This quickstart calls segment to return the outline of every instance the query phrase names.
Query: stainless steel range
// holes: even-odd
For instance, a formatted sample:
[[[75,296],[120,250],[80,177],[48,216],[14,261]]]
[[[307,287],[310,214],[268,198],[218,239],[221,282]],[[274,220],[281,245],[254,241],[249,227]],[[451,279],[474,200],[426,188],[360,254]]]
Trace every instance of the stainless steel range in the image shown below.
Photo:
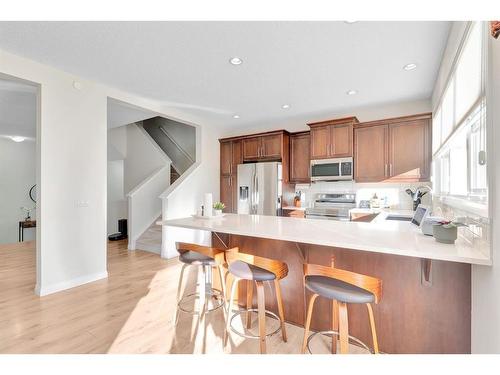
[[[313,207],[306,209],[306,218],[317,219],[332,220],[349,221],[349,210],[356,207],[356,198],[355,193],[335,193],[333,194],[317,194],[315,198]]]

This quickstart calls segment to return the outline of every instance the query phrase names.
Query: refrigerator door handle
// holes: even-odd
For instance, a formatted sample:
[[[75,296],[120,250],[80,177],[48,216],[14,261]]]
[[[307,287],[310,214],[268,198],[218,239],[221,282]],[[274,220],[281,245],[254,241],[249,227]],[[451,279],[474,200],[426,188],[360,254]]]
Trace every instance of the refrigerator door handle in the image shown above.
[[[259,213],[258,212],[259,204],[259,184],[258,175],[256,171],[255,180],[256,181],[255,183],[256,201],[255,210],[255,214]]]

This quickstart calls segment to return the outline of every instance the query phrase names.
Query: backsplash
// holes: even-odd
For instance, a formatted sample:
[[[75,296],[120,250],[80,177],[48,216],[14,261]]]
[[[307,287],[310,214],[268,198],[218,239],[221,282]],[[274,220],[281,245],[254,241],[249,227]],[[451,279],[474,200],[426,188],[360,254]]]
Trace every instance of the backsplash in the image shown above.
[[[387,203],[391,208],[398,209],[412,209],[412,198],[404,191],[409,188],[414,191],[418,186],[429,186],[429,183],[358,183],[351,181],[338,181],[336,182],[319,182],[311,184],[299,184],[295,185],[295,191],[302,191],[305,195],[305,203],[303,206],[308,207],[312,205],[316,194],[321,193],[329,193],[352,192],[356,193],[356,202],[358,207],[361,200],[370,200],[376,192],[378,198],[382,199],[387,198]],[[422,199],[422,204],[431,205],[431,200],[429,194],[426,194]]]

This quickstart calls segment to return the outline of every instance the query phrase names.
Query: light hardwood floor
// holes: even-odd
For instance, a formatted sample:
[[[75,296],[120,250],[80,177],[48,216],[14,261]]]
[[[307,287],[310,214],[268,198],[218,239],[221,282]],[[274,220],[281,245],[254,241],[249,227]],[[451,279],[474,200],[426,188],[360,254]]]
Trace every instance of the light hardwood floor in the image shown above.
[[[259,353],[258,340],[244,339],[232,333],[226,348],[222,347],[224,316],[222,309],[208,315],[203,325],[199,326],[197,317],[181,313],[177,326],[173,324],[176,291],[180,269],[178,259],[165,260],[155,254],[139,250],[130,252],[125,241],[109,242],[108,249],[109,278],[43,297],[34,295],[35,279],[35,242],[0,246],[0,353],[224,353]],[[287,324],[288,342],[283,344],[279,333],[268,339],[268,353],[300,353],[303,329]],[[188,267],[185,293],[194,292],[197,276],[197,267]],[[320,353],[328,353],[328,339],[317,338],[312,349]],[[269,319],[270,329],[278,322]],[[352,352],[359,352],[358,348],[352,347]]]

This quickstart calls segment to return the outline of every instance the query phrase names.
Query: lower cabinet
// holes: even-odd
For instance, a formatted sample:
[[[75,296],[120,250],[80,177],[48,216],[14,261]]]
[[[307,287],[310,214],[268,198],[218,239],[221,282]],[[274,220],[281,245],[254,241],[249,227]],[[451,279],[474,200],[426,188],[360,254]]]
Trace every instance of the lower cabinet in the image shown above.
[[[221,176],[220,187],[220,201],[225,204],[226,208],[222,211],[225,213],[237,213],[237,176],[238,175],[234,174],[229,176]]]

